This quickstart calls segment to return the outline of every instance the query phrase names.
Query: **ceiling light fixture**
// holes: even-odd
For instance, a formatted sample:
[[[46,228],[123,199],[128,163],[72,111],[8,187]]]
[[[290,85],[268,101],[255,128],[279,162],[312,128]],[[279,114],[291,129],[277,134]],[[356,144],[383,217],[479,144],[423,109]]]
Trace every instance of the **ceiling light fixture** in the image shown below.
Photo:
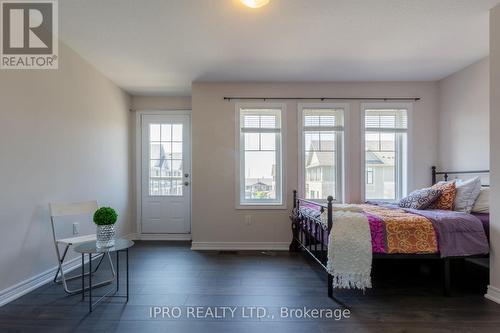
[[[239,0],[246,6],[252,8],[258,8],[262,7],[266,5],[271,1],[269,0]]]

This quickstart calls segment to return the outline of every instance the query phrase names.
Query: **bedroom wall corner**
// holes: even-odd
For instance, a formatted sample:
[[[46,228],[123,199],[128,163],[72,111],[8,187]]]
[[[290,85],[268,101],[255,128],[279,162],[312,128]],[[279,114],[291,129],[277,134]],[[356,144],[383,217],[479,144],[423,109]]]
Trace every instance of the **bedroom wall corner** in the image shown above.
[[[500,200],[500,5],[498,5],[490,11],[490,151],[491,189],[490,200],[492,203],[490,213],[490,253],[490,284],[485,297],[500,304],[500,206],[496,205]]]
[[[444,170],[478,170],[489,169],[489,58],[485,57],[479,61],[445,78],[438,82],[439,96],[439,134],[438,166]]]

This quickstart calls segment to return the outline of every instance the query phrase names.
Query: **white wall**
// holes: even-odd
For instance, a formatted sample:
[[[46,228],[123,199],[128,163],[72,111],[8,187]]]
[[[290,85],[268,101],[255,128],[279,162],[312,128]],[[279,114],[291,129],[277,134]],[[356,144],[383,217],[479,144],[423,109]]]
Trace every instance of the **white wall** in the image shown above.
[[[223,96],[335,96],[344,97],[417,96],[423,99],[415,104],[413,122],[414,143],[412,160],[413,173],[409,175],[414,187],[424,187],[430,184],[430,168],[437,160],[437,112],[438,108],[437,83],[429,82],[319,83],[217,83],[195,82],[192,87],[193,165],[192,184],[193,188],[192,217],[194,247],[197,243],[212,242],[256,242],[285,244],[291,240],[289,210],[235,210],[235,158],[238,154],[235,150],[235,101],[229,102],[223,100]],[[361,149],[360,102],[352,102],[346,140],[347,187],[346,202],[359,202],[361,198]],[[286,179],[285,190],[288,209],[292,203],[292,190],[297,188],[298,160],[297,141],[297,101],[290,100],[286,102],[286,136],[284,140],[286,147],[285,155]],[[247,214],[252,215],[254,222],[250,225],[244,224],[244,218]]]
[[[488,290],[487,297],[499,303],[500,303],[500,207],[498,204],[500,201],[500,4],[491,10],[490,19],[490,120],[490,157],[491,155],[490,165],[491,175],[490,173],[491,187],[490,202],[492,203],[490,211],[490,244],[491,248],[490,261],[490,283]]]
[[[119,234],[129,234],[133,229],[131,222],[131,192],[130,122],[132,118],[129,111],[130,98],[73,51],[61,43],[60,48],[60,70],[0,70],[0,282],[0,291],[57,265],[51,234],[48,207],[48,202],[70,202],[97,199],[100,204],[114,207],[119,213]],[[96,232],[92,222],[79,220],[82,234]]]
[[[191,97],[189,96],[169,97],[171,96],[131,96],[131,108],[136,111],[147,110],[187,110],[191,109]]]
[[[439,166],[446,170],[478,170],[489,169],[489,59],[485,58],[455,73],[439,82]]]

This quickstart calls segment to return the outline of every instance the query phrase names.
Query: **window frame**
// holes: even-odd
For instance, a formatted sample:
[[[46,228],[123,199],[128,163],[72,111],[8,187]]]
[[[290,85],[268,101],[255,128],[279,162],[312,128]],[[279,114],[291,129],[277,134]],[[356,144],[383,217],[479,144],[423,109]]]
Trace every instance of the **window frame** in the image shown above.
[[[240,102],[235,104],[235,180],[235,209],[287,209],[286,180],[285,162],[286,142],[286,103],[256,102]],[[279,170],[279,177],[277,177],[276,194],[277,200],[244,200],[245,186],[244,162],[244,150],[241,146],[242,141],[241,122],[241,110],[246,108],[249,109],[280,109],[280,135],[281,133],[280,143],[276,148],[276,170]]]
[[[348,103],[297,103],[298,125],[298,192],[299,196],[305,198],[306,192],[306,185],[305,154],[304,150],[305,148],[304,121],[304,109],[343,109],[343,131],[335,131],[336,148],[336,152],[335,156],[336,160],[336,165],[340,166],[336,170],[336,189],[335,198],[334,202],[338,203],[342,203],[345,195],[345,184],[344,179],[345,171],[344,164],[346,159],[345,148],[345,144],[348,126],[348,119],[350,104]],[[325,202],[327,199],[307,199],[316,202]]]
[[[413,151],[413,113],[414,103],[408,102],[373,102],[369,103],[361,103],[360,108],[361,119],[360,123],[361,137],[361,198],[364,203],[366,200],[366,156],[365,152],[366,144],[366,133],[365,124],[366,110],[370,110],[403,109],[407,111],[407,128],[406,133],[407,137],[406,158],[406,187],[404,185],[401,173],[394,176],[397,180],[395,183],[400,184],[401,188],[396,187],[396,197],[394,200],[384,199],[370,199],[370,201],[379,202],[396,202],[408,194],[413,187],[413,165],[412,161]],[[400,157],[399,163],[403,162],[401,154]],[[399,145],[397,141],[395,145]]]

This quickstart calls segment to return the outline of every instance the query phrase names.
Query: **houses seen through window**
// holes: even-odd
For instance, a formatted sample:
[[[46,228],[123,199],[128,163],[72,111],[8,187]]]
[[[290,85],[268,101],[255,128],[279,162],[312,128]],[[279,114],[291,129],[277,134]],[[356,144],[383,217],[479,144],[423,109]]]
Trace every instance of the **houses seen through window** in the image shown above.
[[[240,204],[282,204],[282,188],[281,151],[281,108],[240,108]]]
[[[334,197],[335,200],[341,200],[341,172],[342,150],[343,120],[343,109],[318,105],[309,107],[302,105],[302,122],[303,158],[302,165],[304,184],[303,192],[307,199],[316,199],[323,200],[330,196]]]
[[[408,118],[406,109],[365,109],[365,200],[385,200],[392,201],[397,200],[406,194],[407,180],[407,142]]]

